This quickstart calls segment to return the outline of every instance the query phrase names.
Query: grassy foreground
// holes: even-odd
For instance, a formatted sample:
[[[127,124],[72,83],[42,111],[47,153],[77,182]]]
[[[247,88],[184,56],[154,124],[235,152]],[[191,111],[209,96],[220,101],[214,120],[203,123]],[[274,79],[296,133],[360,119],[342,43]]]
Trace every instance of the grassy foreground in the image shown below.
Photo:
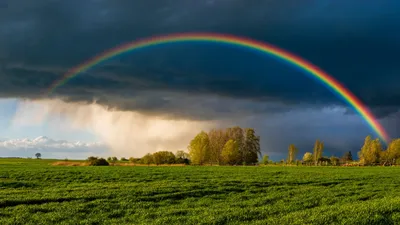
[[[280,224],[400,224],[400,167],[357,167],[353,168],[333,167],[198,167],[193,166],[179,167],[127,167],[123,166],[93,167],[50,166],[54,161],[46,160],[0,159],[0,224]]]

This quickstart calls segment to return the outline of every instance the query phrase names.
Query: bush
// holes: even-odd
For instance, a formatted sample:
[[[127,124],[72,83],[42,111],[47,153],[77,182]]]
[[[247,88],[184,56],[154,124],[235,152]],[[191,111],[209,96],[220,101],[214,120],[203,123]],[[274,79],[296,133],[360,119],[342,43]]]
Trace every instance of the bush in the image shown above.
[[[129,160],[130,162],[136,164],[136,163],[140,163],[140,158],[138,158],[130,157]]]
[[[98,157],[97,157],[92,156],[88,157],[87,161],[93,161],[98,159]]]
[[[90,167],[91,166],[109,166],[109,164],[104,158],[90,157],[88,159]]]
[[[189,165],[190,164],[190,160],[186,158],[183,160],[185,165]]]

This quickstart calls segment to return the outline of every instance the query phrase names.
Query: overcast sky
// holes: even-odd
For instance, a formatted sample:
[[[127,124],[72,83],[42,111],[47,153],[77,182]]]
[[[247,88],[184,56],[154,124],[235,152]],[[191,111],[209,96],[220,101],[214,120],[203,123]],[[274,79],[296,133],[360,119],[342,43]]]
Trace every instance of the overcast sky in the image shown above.
[[[42,149],[44,157],[86,157],[92,154],[126,156],[141,156],[149,151],[185,149],[191,138],[201,130],[237,125],[255,128],[262,141],[262,151],[277,160],[286,157],[288,144],[293,143],[299,147],[301,153],[312,150],[313,142],[318,138],[325,142],[327,156],[338,155],[351,150],[355,156],[367,134],[375,135],[362,118],[325,87],[299,70],[273,58],[249,51],[211,43],[181,43],[148,48],[124,54],[101,64],[78,76],[56,90],[51,100],[42,92],[71,68],[108,49],[147,36],[186,32],[216,32],[242,36],[273,44],[296,54],[320,67],[345,85],[369,107],[392,137],[399,137],[400,67],[398,56],[400,49],[400,1],[296,0],[202,0],[160,0],[156,1],[100,0],[72,0],[66,1],[44,0],[0,0],[0,98],[0,155],[5,156],[30,156]],[[31,142],[38,136],[73,143],[79,141],[86,144],[70,145],[76,150],[50,147]],[[25,138],[29,138],[29,149],[16,147]]]

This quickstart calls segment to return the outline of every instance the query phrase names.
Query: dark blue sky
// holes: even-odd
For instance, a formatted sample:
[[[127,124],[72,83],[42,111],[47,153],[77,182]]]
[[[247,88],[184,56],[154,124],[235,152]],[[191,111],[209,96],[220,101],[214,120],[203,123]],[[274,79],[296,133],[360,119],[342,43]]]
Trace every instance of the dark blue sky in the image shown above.
[[[398,57],[400,50],[400,2],[393,0],[370,1],[320,0],[283,0],[279,1],[209,0],[202,1],[186,0],[131,1],[123,0],[52,1],[48,0],[0,0],[0,96],[33,99],[41,98],[40,93],[70,68],[105,50],[136,39],[154,35],[181,32],[216,32],[244,36],[276,45],[307,59],[333,76],[348,87],[354,94],[367,104],[393,137],[399,136],[400,68]],[[285,152],[287,144],[294,142],[304,149],[309,149],[316,137],[326,140],[328,149],[339,154],[350,149],[357,151],[364,137],[371,132],[367,125],[326,88],[295,69],[270,57],[262,56],[250,51],[212,44],[185,44],[168,45],[145,49],[120,56],[96,67],[72,80],[66,85],[57,90],[56,94],[70,101],[91,101],[96,98],[98,103],[130,111],[137,111],[153,115],[163,115],[194,120],[228,120],[246,126],[255,126],[264,139],[269,152]],[[341,110],[328,110],[337,107]]]

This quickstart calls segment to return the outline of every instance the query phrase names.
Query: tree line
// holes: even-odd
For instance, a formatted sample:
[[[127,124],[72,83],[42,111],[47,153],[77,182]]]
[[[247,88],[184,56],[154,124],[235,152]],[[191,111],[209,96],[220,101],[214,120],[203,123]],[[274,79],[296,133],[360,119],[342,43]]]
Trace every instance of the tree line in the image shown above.
[[[351,162],[353,162],[353,157],[351,151],[346,152],[342,157],[331,156],[331,157],[324,156],[324,143],[317,139],[314,145],[312,152],[306,152],[303,156],[302,160],[297,160],[296,158],[298,151],[297,147],[293,144],[290,144],[288,150],[288,155],[287,160],[281,160],[280,164],[281,163],[286,164],[306,165],[311,166],[334,165],[334,166]],[[267,163],[264,158],[263,164],[267,164]]]
[[[106,161],[106,159],[92,156],[88,157],[87,161],[89,162],[89,165],[98,166],[102,165],[107,167],[111,163],[125,162],[129,162],[135,164],[144,164],[148,165],[153,164],[159,165],[166,164],[184,164],[189,165],[190,163],[189,158],[189,154],[183,151],[184,150],[180,150],[175,153],[168,151],[160,151],[153,153],[149,153],[141,158],[136,158],[132,157],[128,159],[122,157],[119,159],[116,157],[108,157]]]
[[[224,129],[213,129],[208,132],[200,131],[190,142],[188,146],[188,151],[179,150],[175,153],[168,151],[160,151],[153,153],[149,153],[141,158],[127,158],[108,157],[107,160],[95,157],[89,157],[88,160],[92,164],[104,164],[128,161],[134,164],[152,164],[159,165],[163,164],[208,165],[254,165],[258,164],[293,165],[320,166],[326,166],[353,165],[381,165],[385,166],[392,165],[400,165],[400,139],[395,139],[390,142],[385,150],[379,139],[372,139],[371,136],[367,136],[361,149],[358,153],[359,161],[354,160],[351,151],[346,152],[340,157],[332,156],[328,157],[324,155],[324,142],[317,139],[311,152],[306,152],[301,159],[297,159],[298,149],[294,144],[289,144],[287,159],[283,159],[277,162],[270,161],[268,155],[261,155],[260,142],[260,138],[252,128],[242,128],[237,126]]]
[[[258,163],[259,155],[261,158],[260,139],[253,128],[246,128],[244,129],[238,126],[224,129],[213,129],[208,132],[201,131],[189,143],[187,152],[180,150],[175,153],[168,151],[160,151],[153,153],[149,153],[141,158],[121,158],[119,161],[117,157],[108,157],[107,160],[91,156],[87,160],[91,164],[95,165],[100,164],[113,163],[127,161],[136,164],[155,164],[157,165],[166,164],[219,165],[254,165]]]
[[[305,153],[301,161],[299,160],[295,160],[298,150],[293,144],[289,145],[288,152],[288,156],[286,162],[281,159],[281,163],[289,164],[316,165],[337,165],[346,164],[351,162],[355,162],[359,165],[380,165],[385,166],[396,165],[400,165],[400,139],[395,139],[391,141],[388,145],[386,149],[384,149],[381,142],[379,138],[373,140],[371,136],[367,136],[361,149],[358,153],[359,160],[358,162],[354,161],[351,151],[346,152],[341,158],[334,156],[329,157],[323,156],[324,144],[322,141],[318,140],[314,143],[313,153],[309,152]],[[263,159],[263,164],[271,163]]]

